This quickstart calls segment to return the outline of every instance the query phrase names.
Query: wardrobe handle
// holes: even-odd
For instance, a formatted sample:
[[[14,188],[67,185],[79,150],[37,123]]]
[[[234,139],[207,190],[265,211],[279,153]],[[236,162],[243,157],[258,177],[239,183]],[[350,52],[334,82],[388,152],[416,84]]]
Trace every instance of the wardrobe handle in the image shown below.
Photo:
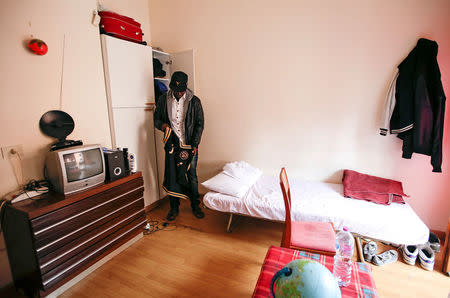
[[[147,107],[143,110],[146,111],[153,111],[155,108],[155,103],[150,102],[146,102],[145,104]]]

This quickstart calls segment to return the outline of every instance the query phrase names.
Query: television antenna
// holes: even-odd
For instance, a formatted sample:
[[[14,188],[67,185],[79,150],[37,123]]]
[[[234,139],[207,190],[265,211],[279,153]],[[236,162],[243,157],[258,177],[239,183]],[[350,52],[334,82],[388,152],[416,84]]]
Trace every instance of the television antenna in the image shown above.
[[[59,139],[57,140],[59,141],[51,145],[50,151],[54,151],[60,149],[83,144],[81,140],[76,141],[72,140],[67,140],[66,137],[71,134],[73,130],[75,125],[72,117],[68,114],[60,110],[52,110],[43,114],[39,122],[40,129],[45,135]]]

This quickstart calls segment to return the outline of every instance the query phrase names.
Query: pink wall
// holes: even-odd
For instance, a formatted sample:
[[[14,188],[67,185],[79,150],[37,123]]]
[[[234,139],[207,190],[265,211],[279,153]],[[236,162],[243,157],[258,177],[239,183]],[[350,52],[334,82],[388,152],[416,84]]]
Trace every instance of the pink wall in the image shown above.
[[[191,48],[195,49],[196,87],[205,109],[206,121],[199,163],[199,177],[201,182],[215,174],[228,161],[245,160],[260,168],[267,174],[277,175],[281,167],[286,165],[290,176],[312,180],[340,182],[343,169],[348,168],[369,174],[402,181],[412,207],[423,221],[432,229],[445,230],[450,213],[449,110],[446,113],[443,174],[432,173],[429,157],[415,154],[411,160],[402,159],[401,142],[395,136],[381,137],[378,133],[380,115],[394,70],[415,45],[420,36],[436,40],[440,45],[438,58],[447,95],[449,94],[450,58],[450,0],[425,1],[421,0],[317,1],[296,0],[222,1],[194,0],[150,0],[150,19],[152,34],[152,44],[170,52]]]

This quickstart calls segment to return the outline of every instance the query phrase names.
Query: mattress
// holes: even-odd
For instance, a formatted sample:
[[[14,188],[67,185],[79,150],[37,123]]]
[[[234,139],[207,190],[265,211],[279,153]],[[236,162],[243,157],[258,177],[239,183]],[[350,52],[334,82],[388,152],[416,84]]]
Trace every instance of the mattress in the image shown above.
[[[332,222],[336,230],[340,230],[346,225],[352,233],[394,244],[422,244],[428,241],[429,231],[427,227],[408,204],[401,204],[381,205],[366,201],[343,197],[343,184],[337,184],[299,180],[290,180],[292,209],[291,216],[293,221],[313,221]],[[285,221],[285,211],[284,202],[278,178],[263,175],[251,187],[242,199],[235,197],[215,192],[209,192],[204,196],[203,201],[208,208],[223,212],[240,214],[253,217],[278,221]]]

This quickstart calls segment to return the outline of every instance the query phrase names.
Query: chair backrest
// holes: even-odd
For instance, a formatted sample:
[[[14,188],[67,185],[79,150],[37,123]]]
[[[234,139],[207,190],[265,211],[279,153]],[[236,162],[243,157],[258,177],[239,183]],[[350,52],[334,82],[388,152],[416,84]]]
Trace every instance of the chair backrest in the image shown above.
[[[282,168],[280,174],[280,184],[284,199],[285,207],[286,214],[285,217],[286,224],[290,225],[291,219],[291,198],[289,182],[285,168]]]
[[[285,206],[285,222],[283,234],[281,242],[281,246],[284,247],[288,247],[288,249],[291,245],[291,200],[290,189],[286,171],[285,168],[282,168],[280,174],[280,184],[283,195]]]

